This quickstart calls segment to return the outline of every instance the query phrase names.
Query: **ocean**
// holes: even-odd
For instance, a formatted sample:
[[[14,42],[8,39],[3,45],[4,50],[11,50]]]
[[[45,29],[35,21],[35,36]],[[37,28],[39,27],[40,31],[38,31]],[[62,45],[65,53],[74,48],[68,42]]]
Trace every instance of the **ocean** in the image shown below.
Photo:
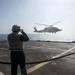
[[[41,34],[28,34],[28,35],[30,39],[30,40],[37,41],[35,40],[44,41],[56,41],[69,42],[75,41],[75,35],[64,35],[52,34],[43,34],[39,33]],[[8,40],[7,39],[7,35],[9,34],[0,34],[0,41]]]

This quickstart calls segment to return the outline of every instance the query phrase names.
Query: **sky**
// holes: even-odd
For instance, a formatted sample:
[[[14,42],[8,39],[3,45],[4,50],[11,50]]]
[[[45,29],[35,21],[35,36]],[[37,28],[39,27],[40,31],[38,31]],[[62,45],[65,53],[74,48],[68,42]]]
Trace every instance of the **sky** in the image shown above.
[[[11,32],[11,29],[14,24],[16,24],[20,26],[21,26],[21,28],[27,33],[35,33],[33,32],[34,30],[33,26],[34,27],[35,26],[37,27],[38,31],[39,29],[43,29],[45,27],[43,26],[36,26],[36,25],[35,23],[41,23],[50,25],[53,24],[58,21],[62,21],[61,22],[55,25],[57,27],[63,30],[62,31],[57,33],[64,34],[70,34],[75,33],[75,0],[0,0],[0,34],[7,34]]]

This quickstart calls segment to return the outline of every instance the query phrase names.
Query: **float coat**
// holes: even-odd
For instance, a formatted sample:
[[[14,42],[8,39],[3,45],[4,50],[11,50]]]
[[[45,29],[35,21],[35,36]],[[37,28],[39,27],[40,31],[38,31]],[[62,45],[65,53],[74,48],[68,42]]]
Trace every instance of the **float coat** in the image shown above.
[[[9,36],[9,50],[23,50],[23,43],[24,42],[20,41],[20,35],[13,33],[12,32]]]

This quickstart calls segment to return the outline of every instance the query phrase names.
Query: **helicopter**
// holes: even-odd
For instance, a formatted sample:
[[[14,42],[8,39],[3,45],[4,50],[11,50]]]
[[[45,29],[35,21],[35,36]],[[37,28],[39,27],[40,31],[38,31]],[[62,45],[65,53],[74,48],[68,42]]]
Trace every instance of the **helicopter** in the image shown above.
[[[35,25],[34,29],[34,32],[43,33],[44,32],[55,33],[59,31],[61,31],[63,30],[56,27],[54,27],[54,25],[62,21],[57,21],[57,22],[51,25],[42,24],[38,23],[34,23],[37,25],[39,25],[48,26],[42,30],[37,30]]]

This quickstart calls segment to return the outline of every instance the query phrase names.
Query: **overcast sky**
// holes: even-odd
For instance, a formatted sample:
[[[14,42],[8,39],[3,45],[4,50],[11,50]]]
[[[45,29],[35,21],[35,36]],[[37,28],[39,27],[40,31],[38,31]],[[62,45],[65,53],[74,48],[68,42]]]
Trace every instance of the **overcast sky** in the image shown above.
[[[35,25],[35,23],[52,24],[53,24],[58,21],[62,21],[61,22],[55,25],[57,27],[63,30],[59,33],[64,33],[62,34],[67,33],[65,34],[69,33],[67,34],[71,33],[75,33],[75,0],[0,0],[0,32],[1,34],[6,33],[10,33],[11,31],[12,26],[15,24],[19,25],[19,27],[20,25],[22,29],[23,28],[26,33],[33,33],[34,29],[33,28]],[[40,26],[41,27],[39,28],[43,28],[43,26]],[[40,27],[38,26],[36,26],[36,27]]]

